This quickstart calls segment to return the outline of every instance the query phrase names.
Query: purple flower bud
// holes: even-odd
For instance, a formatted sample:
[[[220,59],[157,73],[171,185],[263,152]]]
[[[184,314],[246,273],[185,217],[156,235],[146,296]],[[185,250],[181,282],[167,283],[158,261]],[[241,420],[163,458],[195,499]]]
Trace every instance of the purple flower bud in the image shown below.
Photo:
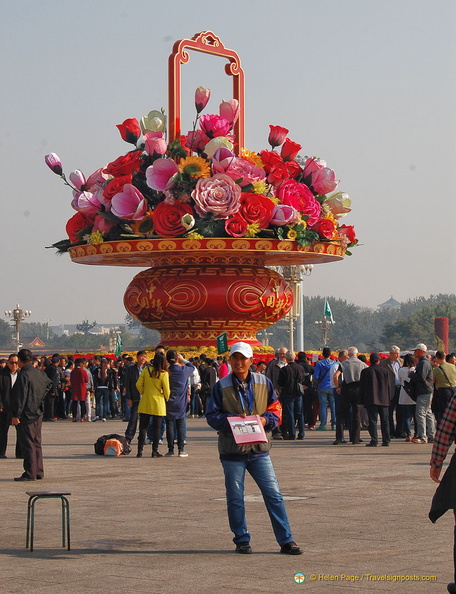
[[[54,153],[50,153],[45,156],[45,161],[49,168],[56,174],[60,176],[64,173],[63,172],[62,164],[58,156]]]

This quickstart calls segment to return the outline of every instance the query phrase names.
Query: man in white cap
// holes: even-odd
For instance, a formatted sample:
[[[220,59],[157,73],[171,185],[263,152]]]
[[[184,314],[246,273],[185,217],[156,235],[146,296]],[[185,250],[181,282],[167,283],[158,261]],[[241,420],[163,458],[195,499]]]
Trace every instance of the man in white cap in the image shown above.
[[[427,346],[422,343],[418,343],[414,349],[414,355],[418,362],[414,373],[410,376],[411,382],[415,385],[416,401],[415,419],[416,425],[416,435],[411,442],[422,444],[434,441],[435,426],[435,422],[433,414],[431,410],[431,401],[433,390],[433,372],[431,364],[426,355],[427,351]]]
[[[245,473],[248,471],[257,484],[261,491],[281,553],[292,555],[302,554],[302,550],[293,539],[283,499],[269,454],[271,443],[271,432],[281,421],[281,408],[272,383],[266,376],[249,371],[253,361],[253,354],[251,346],[243,341],[232,345],[230,352],[230,364],[233,372],[219,380],[214,386],[207,406],[206,417],[208,424],[219,433],[218,445],[220,458],[224,471],[229,523],[234,536],[233,541],[236,546],[235,552],[242,554],[252,553],[245,515],[244,488]],[[234,439],[227,417],[248,415],[259,415],[268,438],[268,443],[238,445]]]

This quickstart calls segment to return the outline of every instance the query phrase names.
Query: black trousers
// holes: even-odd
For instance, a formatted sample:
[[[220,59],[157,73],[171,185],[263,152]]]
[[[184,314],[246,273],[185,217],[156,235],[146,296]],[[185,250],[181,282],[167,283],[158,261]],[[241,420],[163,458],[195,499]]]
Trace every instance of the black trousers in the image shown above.
[[[379,415],[380,420],[382,439],[382,443],[389,443],[390,441],[389,406],[371,405],[366,407],[368,413],[369,423],[368,429],[371,439],[371,443],[378,444],[377,419]]]
[[[362,405],[359,401],[359,382],[354,382],[349,384],[343,384],[341,390],[339,414],[336,413],[336,440],[342,440],[344,436],[344,428],[346,423],[350,423],[349,428],[350,441],[357,444],[360,440],[361,420],[361,415]],[[351,412],[351,423],[350,420],[350,410]]]
[[[130,409],[130,417],[125,434],[126,439],[130,442],[134,439],[136,433],[138,422],[138,411],[139,401],[137,402],[132,402],[132,405]]]
[[[8,432],[11,425],[11,414],[3,410],[0,414],[0,455],[6,455],[8,439]],[[15,458],[23,458],[22,454],[20,450],[20,443],[16,435],[16,439]]]
[[[138,447],[138,451],[142,451],[145,441],[151,418],[152,420],[152,451],[158,451],[159,441],[160,439],[161,425],[163,417],[161,416],[145,414],[146,413],[139,413],[139,426]]]
[[[24,474],[30,478],[35,479],[38,477],[44,477],[44,472],[41,443],[42,417],[33,422],[28,424],[21,422],[16,426],[17,432],[17,437],[24,460],[23,462]]]

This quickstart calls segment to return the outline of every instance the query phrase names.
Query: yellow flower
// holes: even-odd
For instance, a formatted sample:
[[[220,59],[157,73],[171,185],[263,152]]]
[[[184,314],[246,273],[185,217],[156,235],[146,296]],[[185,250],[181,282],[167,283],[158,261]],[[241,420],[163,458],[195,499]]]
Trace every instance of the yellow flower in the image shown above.
[[[250,238],[255,237],[260,230],[260,227],[258,223],[253,223],[248,225],[247,224],[247,229],[245,237]]]
[[[191,231],[193,232],[188,233],[186,237],[190,239],[203,239],[204,237],[204,236],[195,231]]]
[[[256,167],[261,168],[263,168],[263,163],[261,157],[255,152],[249,150],[245,148],[241,148],[241,157],[253,163]]]
[[[287,233],[287,239],[294,240],[297,238],[297,232],[293,229],[289,229],[289,231]]]
[[[104,240],[102,233],[99,231],[95,231],[88,237],[87,241],[89,244],[96,245],[102,243]]]
[[[337,226],[337,220],[331,211],[327,212],[321,217],[323,218],[332,221],[334,224],[336,228]]]
[[[268,184],[264,181],[258,180],[260,181],[254,181],[252,184],[254,191],[254,193],[266,195],[266,194],[269,190],[269,188]],[[279,201],[277,200],[276,204]]]
[[[189,156],[184,159],[181,159],[179,165],[179,169],[182,174],[185,174],[192,178],[199,178],[210,177],[211,173],[209,164],[204,158],[196,156]]]

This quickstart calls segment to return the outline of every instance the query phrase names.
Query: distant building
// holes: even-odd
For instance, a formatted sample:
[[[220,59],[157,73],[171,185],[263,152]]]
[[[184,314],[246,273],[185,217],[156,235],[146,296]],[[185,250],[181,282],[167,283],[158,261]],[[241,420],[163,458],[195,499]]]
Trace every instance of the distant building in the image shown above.
[[[27,348],[31,349],[42,348],[46,346],[46,344],[37,336],[35,337],[21,337],[21,341]]]
[[[401,303],[396,300],[395,300],[392,295],[391,298],[385,302],[381,304],[377,305],[379,309],[399,309],[401,305]]]

